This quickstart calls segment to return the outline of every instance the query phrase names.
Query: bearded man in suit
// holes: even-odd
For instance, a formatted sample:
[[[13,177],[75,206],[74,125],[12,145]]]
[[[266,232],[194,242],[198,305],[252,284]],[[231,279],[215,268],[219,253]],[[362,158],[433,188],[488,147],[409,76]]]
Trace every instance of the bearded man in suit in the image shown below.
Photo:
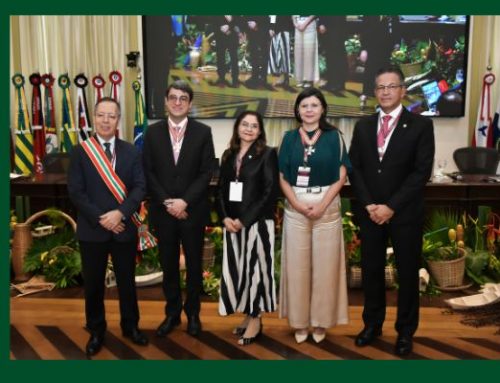
[[[143,158],[148,191],[150,198],[150,218],[158,239],[160,260],[164,272],[163,281],[163,290],[166,300],[165,312],[166,317],[157,330],[157,336],[164,337],[181,323],[181,313],[183,308],[188,320],[187,330],[190,335],[196,336],[201,332],[200,311],[200,295],[202,291],[202,258],[204,231],[209,215],[208,188],[212,174],[214,155],[213,141],[210,127],[188,117],[193,102],[193,90],[185,81],[176,81],[167,87],[165,98],[165,108],[168,113],[168,118],[149,127],[144,139]],[[187,276],[187,292],[184,304],[181,293],[179,269],[180,247],[181,243],[184,250]]]

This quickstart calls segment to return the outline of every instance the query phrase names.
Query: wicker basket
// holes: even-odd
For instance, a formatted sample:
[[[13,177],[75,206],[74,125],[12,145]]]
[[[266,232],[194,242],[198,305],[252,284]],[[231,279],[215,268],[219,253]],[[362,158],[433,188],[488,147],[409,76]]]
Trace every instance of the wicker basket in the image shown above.
[[[465,255],[460,258],[454,260],[446,261],[434,261],[428,260],[427,262],[429,266],[430,272],[433,277],[437,282],[438,286],[443,287],[451,287],[462,286],[463,284],[465,268]]]
[[[356,266],[350,266],[348,274],[348,286],[351,288],[358,288],[362,287],[362,272],[360,267]],[[385,284],[386,288],[390,288],[394,286],[396,281],[396,271],[394,267],[389,265],[385,267]]]
[[[423,64],[423,62],[416,62],[414,63],[410,63],[400,64],[400,68],[406,78],[418,75],[422,72]]]
[[[63,212],[56,210],[44,210],[34,214],[23,223],[18,223],[14,228],[14,233],[12,245],[12,263],[15,275],[15,281],[27,281],[31,276],[23,271],[24,261],[25,256],[32,243],[33,237],[31,230],[31,224],[36,220],[47,214],[56,212],[69,222],[72,228],[76,231],[76,223],[73,218]]]
[[[202,264],[203,270],[206,270],[213,267],[215,262],[215,244],[212,242],[207,238],[205,238],[204,243],[202,259]]]

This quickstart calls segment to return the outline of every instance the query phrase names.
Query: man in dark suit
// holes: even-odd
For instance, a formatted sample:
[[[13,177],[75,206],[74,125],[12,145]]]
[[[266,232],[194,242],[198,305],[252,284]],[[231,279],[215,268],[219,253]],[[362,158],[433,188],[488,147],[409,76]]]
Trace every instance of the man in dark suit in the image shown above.
[[[91,335],[86,347],[87,356],[95,355],[102,347],[106,326],[104,302],[104,283],[109,253],[111,255],[119,293],[121,327],[123,335],[139,345],[147,345],[148,338],[138,329],[139,313],[135,282],[135,263],[138,231],[131,218],[138,208],[145,194],[145,182],[140,153],[134,146],[115,137],[120,117],[120,105],[114,100],[107,97],[102,99],[95,105],[95,127],[96,135],[73,149],[68,174],[68,189],[71,200],[78,210],[77,233],[81,251],[85,298],[86,326]],[[102,175],[105,168],[123,182],[126,191],[123,199],[120,203],[108,187]],[[95,166],[96,162],[107,163],[101,168]],[[94,158],[89,154],[88,149],[94,149]]]
[[[214,28],[216,44],[217,70],[218,78],[215,85],[224,86],[227,84],[225,77],[229,66],[226,62],[226,51],[228,52],[230,60],[231,76],[232,80],[231,87],[239,87],[238,49],[240,30],[240,16],[231,15],[215,16],[214,19]]]
[[[327,82],[322,88],[329,91],[334,92],[344,89],[347,78],[348,70],[345,46],[345,41],[348,35],[346,16],[331,16],[320,16],[318,30],[320,34],[320,49],[322,50],[326,60],[326,66],[324,78]]]
[[[242,19],[242,23],[246,36],[248,44],[247,47],[250,58],[250,62],[252,67],[252,73],[250,78],[246,80],[245,85],[249,88],[263,88],[271,90],[275,90],[267,82],[267,78],[269,58],[269,53],[271,37],[270,28],[270,16],[260,15],[261,16],[253,15],[251,16],[244,16]]]
[[[419,279],[418,274],[422,244],[422,229],[424,214],[424,188],[431,175],[434,152],[434,137],[432,121],[422,116],[412,114],[400,104],[405,95],[404,78],[399,68],[389,67],[377,72],[375,84],[375,94],[380,106],[380,112],[361,120],[356,124],[350,150],[350,157],[353,169],[350,179],[357,201],[356,215],[360,223],[363,291],[365,300],[363,313],[364,329],[357,335],[355,343],[358,347],[368,345],[381,333],[386,311],[384,270],[386,258],[386,248],[390,237],[394,249],[399,286],[397,319],[395,325],[398,336],[394,352],[400,356],[409,354],[412,349],[412,338],[418,326],[419,310]]]
[[[199,318],[200,304],[200,294],[202,290],[202,257],[204,229],[209,217],[208,186],[211,178],[214,156],[213,142],[210,127],[187,117],[192,105],[193,91],[185,81],[174,81],[167,89],[165,97],[165,107],[168,112],[168,120],[160,122],[148,128],[145,138],[143,152],[144,164],[149,194],[151,199],[150,210],[150,217],[159,241],[160,260],[164,272],[163,288],[167,303],[165,309],[166,318],[158,328],[157,335],[161,337],[166,335],[180,324],[181,311],[184,310],[188,318],[187,332],[196,337],[202,329]],[[181,243],[184,250],[187,275],[187,295],[183,306],[180,286],[179,261]]]

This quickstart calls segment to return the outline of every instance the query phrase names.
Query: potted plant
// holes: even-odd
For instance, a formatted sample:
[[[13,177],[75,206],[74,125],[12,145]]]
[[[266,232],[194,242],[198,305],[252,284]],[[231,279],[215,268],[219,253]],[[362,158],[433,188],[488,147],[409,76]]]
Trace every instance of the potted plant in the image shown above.
[[[421,40],[416,42],[414,45],[410,46],[402,39],[401,42],[393,51],[391,55],[391,63],[399,66],[406,78],[407,77],[411,77],[422,73],[423,63],[427,60],[431,47],[430,41],[426,42]]]
[[[361,241],[358,236],[360,229],[352,220],[353,215],[350,211],[345,211],[342,220],[344,240],[345,250],[346,257],[348,286],[352,288],[358,288],[362,286],[361,253]],[[385,270],[385,277],[386,287],[394,287],[396,284],[396,274],[394,266],[392,248],[387,248],[387,260]]]

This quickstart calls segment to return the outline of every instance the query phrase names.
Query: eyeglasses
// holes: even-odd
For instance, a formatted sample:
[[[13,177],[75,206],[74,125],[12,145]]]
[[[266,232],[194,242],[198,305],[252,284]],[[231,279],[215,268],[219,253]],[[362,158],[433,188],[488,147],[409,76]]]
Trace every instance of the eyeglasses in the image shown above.
[[[111,120],[116,120],[119,116],[120,115],[108,113],[96,113],[96,118],[101,119],[107,118]]]
[[[188,102],[189,101],[189,97],[187,96],[182,96],[178,97],[174,95],[169,95],[167,99],[168,99],[169,102],[174,103],[181,102],[179,103],[184,104]]]
[[[243,121],[242,123],[241,121],[241,126],[245,128],[257,129],[259,128],[259,124],[257,123],[253,123],[251,124],[245,121]]]
[[[390,84],[392,85],[380,85],[375,87],[375,92],[382,92],[386,90],[387,90],[390,92],[392,92],[399,88],[403,87],[403,85],[399,84],[401,85]]]

